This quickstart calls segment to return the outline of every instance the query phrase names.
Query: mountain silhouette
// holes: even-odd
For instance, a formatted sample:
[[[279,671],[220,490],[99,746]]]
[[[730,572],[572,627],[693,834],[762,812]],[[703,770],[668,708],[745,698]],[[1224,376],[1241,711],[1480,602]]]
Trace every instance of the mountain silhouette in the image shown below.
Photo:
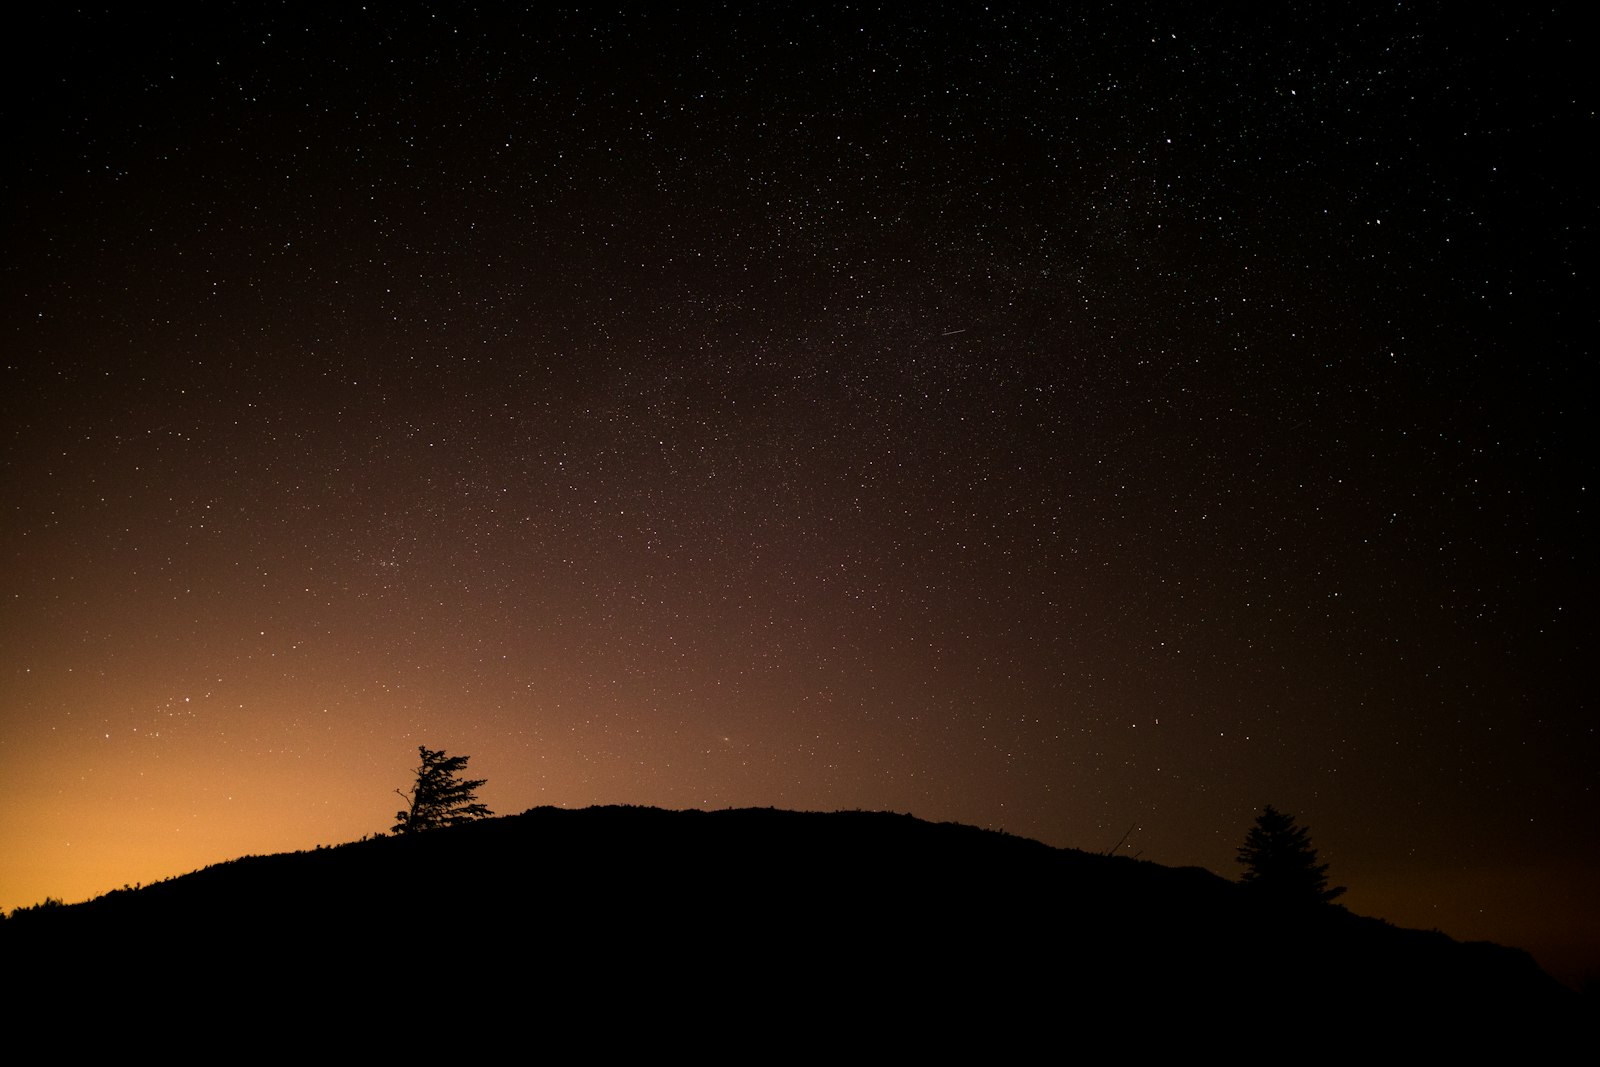
[[[626,1021],[632,1034],[673,1032],[711,1011],[730,1028],[873,1034],[902,1050],[1039,1041],[1065,1027],[1095,1027],[1096,1012],[1136,1013],[1154,1019],[1257,1018],[1260,1026],[1347,1032],[1354,1026],[1507,1034],[1568,1029],[1577,1017],[1579,999],[1518,950],[1397,927],[1326,904],[1274,909],[1210,872],[1056,848],[1000,832],[873,812],[804,813],[760,808],[710,812],[603,806],[579,811],[547,808],[437,831],[275,856],[248,857],[78,905],[25,911],[0,924],[0,958],[35,989],[79,988],[94,975],[120,974],[121,996],[165,996],[189,1004],[295,1003],[322,1004],[330,997],[372,996],[383,1011],[440,1011],[528,1010]]]

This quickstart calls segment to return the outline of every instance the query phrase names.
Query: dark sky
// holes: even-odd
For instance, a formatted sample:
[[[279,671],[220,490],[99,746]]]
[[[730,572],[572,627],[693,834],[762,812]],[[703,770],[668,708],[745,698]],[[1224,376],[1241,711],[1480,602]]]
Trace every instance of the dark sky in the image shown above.
[[[1299,815],[1356,912],[1527,946],[1565,975],[1600,962],[1600,867],[1593,688],[1590,390],[1595,106],[1571,12],[1525,5],[1473,22],[1448,5],[1293,4],[1218,13],[1134,4],[1061,10],[571,11],[489,16],[441,8],[215,5],[179,15],[84,11],[17,24],[6,88],[0,430],[0,907],[84,896],[238,855],[348,840],[388,826],[420,744],[470,755],[483,800],[504,814],[540,804],[891,809],[1008,830],[1067,847],[1123,852],[1235,876],[1234,850],[1264,803]]]

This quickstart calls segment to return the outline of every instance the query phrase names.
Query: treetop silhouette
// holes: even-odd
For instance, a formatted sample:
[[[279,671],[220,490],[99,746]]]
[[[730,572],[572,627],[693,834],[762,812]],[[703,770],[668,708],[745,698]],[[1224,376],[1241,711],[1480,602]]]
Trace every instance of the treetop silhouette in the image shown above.
[[[1345,887],[1328,888],[1327,864],[1317,864],[1317,850],[1311,846],[1308,829],[1297,825],[1293,816],[1279,812],[1268,804],[1247,835],[1245,843],[1238,850],[1237,861],[1247,867],[1241,882],[1263,896],[1285,903],[1310,903],[1331,901],[1345,892]]]
[[[410,792],[395,790],[397,794],[408,801],[408,807],[396,813],[395,833],[409,833],[455,825],[492,816],[493,812],[477,800],[476,790],[485,784],[487,780],[466,780],[459,777],[470,757],[464,756],[447,757],[442,750],[435,751],[419,746],[421,765],[416,771],[416,780]]]

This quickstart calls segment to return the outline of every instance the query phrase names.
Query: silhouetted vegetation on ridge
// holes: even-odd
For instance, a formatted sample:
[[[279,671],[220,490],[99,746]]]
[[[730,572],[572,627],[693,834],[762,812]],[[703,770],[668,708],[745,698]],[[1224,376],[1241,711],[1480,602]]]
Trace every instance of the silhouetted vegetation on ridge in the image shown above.
[[[1267,805],[1247,835],[1245,844],[1237,850],[1237,861],[1247,868],[1240,881],[1260,898],[1282,904],[1330,902],[1345,893],[1345,887],[1328,887],[1328,865],[1317,863],[1317,850],[1311,846],[1308,829],[1298,825],[1294,817]]]
[[[394,790],[408,803],[396,815],[395,833],[412,833],[458,825],[493,816],[493,812],[476,798],[476,790],[486,784],[486,780],[469,780],[459,777],[471,757],[464,756],[449,757],[441,750],[429,750],[419,745],[420,766],[414,771],[415,779],[410,791]]]

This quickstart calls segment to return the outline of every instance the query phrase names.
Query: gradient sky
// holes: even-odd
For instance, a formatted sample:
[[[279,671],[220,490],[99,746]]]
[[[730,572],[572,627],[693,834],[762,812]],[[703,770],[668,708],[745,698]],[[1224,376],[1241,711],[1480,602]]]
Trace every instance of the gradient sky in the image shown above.
[[[1448,4],[1173,13],[1160,5],[940,12],[556,11],[488,17],[422,6],[236,5],[170,14],[65,13],[18,24],[7,85],[0,425],[0,908],[89,895],[237,856],[350,840],[389,827],[420,744],[466,755],[497,813],[546,804],[892,809],[1106,851],[1237,875],[1233,852],[1264,803],[1298,815],[1358,913],[1526,946],[1566,977],[1600,964],[1600,844],[1592,684],[1591,451],[1581,367],[1592,364],[1593,96],[1570,17],[1527,8],[1464,24]]]

